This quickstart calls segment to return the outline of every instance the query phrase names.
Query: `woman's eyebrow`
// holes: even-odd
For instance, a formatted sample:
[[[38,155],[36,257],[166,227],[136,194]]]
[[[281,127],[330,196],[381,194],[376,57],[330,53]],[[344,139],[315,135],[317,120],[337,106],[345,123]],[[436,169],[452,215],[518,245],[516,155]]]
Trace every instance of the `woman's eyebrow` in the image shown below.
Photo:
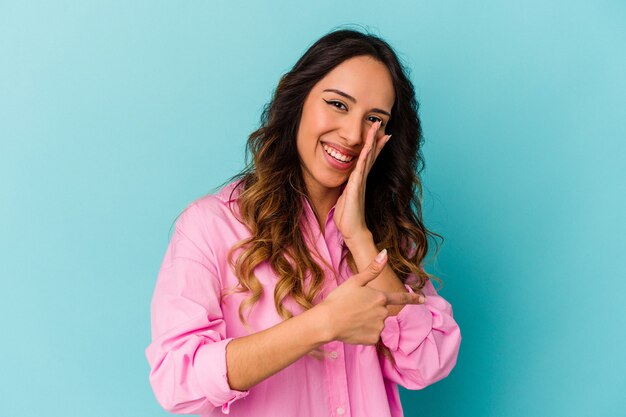
[[[354,103],[358,102],[355,98],[348,94],[340,90],[336,89],[325,89],[324,92],[333,92],[346,98]],[[389,117],[391,117],[390,113],[384,110],[377,108],[373,108],[372,111],[386,115]]]

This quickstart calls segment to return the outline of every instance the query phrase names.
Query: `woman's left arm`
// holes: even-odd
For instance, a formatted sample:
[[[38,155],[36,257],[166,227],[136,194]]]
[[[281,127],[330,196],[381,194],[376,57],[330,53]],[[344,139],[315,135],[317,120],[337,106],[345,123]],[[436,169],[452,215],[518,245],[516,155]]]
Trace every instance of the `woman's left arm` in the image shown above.
[[[460,329],[453,318],[451,305],[437,294],[431,283],[427,282],[423,292],[426,297],[425,304],[387,306],[390,315],[385,319],[385,326],[381,333],[382,342],[388,347],[395,361],[395,366],[384,356],[380,357],[382,370],[386,378],[408,389],[421,389],[446,377],[455,365],[461,341]],[[379,131],[380,123],[375,123],[371,127],[355,168],[351,173],[346,185],[335,206],[334,221],[354,259],[359,271],[363,271],[378,252],[371,233],[366,224],[365,217],[365,200],[366,178],[379,153],[390,139],[390,135],[381,136]],[[413,291],[409,286],[404,285],[388,264],[377,278],[367,284],[371,288],[386,292]]]

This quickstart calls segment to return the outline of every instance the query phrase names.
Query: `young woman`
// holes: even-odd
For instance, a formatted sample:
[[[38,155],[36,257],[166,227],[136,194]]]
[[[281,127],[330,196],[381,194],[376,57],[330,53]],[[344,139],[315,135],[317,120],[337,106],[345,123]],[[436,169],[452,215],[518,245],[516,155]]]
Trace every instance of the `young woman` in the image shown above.
[[[391,47],[377,36],[341,29],[318,39],[282,79],[263,115],[261,127],[251,134],[247,145],[253,159],[244,170],[216,193],[200,198],[188,206],[180,216],[160,270],[151,305],[153,340],[145,352],[151,368],[150,382],[159,404],[172,413],[204,415],[321,417],[326,416],[403,416],[397,385],[418,390],[447,376],[456,363],[461,337],[449,303],[439,296],[421,264],[428,251],[428,232],[421,219],[421,131],[413,87]]]

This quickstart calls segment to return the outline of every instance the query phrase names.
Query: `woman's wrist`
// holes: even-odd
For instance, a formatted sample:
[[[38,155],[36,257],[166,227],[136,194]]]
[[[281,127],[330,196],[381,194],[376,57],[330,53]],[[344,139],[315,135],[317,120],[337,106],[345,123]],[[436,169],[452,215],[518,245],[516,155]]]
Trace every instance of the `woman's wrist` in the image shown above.
[[[364,229],[364,230],[354,235],[350,239],[343,239],[348,248],[353,254],[358,252],[362,252],[362,249],[374,247],[376,249],[371,231],[368,229]]]
[[[336,339],[336,333],[333,325],[332,314],[329,310],[326,304],[322,302],[301,314],[308,320],[307,327],[313,329],[316,342],[320,344],[326,344]]]

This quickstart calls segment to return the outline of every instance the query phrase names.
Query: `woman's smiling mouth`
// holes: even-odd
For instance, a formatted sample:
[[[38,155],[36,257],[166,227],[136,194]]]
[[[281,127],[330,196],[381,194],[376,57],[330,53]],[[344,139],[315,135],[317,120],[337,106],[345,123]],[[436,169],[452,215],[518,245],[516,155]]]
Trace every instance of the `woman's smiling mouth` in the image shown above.
[[[348,163],[354,159],[354,156],[345,154],[341,152],[335,148],[330,146],[325,143],[322,143],[322,146],[326,153],[335,159],[340,162],[347,163]]]

